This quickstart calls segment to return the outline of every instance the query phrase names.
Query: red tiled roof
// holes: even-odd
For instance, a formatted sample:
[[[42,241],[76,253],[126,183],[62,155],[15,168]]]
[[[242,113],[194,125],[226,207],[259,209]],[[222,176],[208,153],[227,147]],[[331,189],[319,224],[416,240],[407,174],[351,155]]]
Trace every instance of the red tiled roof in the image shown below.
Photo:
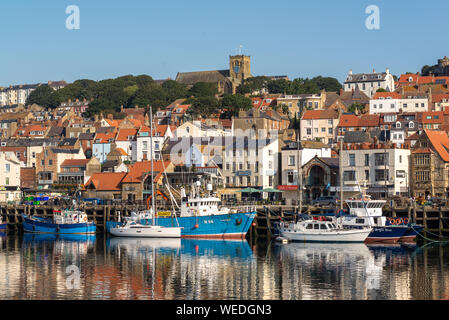
[[[115,141],[116,134],[116,130],[113,131],[108,133],[97,133],[95,137],[95,143],[109,143],[109,139],[114,139]],[[98,138],[99,140],[100,138],[100,142],[96,142]]]
[[[61,165],[61,167],[71,167],[80,166],[84,166],[91,160],[89,159],[66,159]]]
[[[433,112],[423,112],[417,113],[417,121],[423,124],[439,124],[443,123],[444,119],[444,115],[443,111],[437,111]]]
[[[380,123],[380,116],[378,115],[365,115],[358,117],[354,114],[343,114],[340,118],[339,127],[378,127]]]
[[[137,129],[120,129],[117,135],[116,140],[117,141],[129,141],[128,136],[136,136],[138,131]]]
[[[394,99],[400,99],[402,98],[401,94],[400,94],[396,92],[376,92],[373,98],[374,100],[383,99],[389,99],[387,98]]]
[[[424,132],[427,136],[432,145],[439,155],[445,162],[449,162],[449,139],[448,135],[446,131],[428,130],[424,130]]]
[[[133,182],[141,182],[145,174],[151,172],[151,161],[144,161],[140,162],[136,162],[128,167],[129,171],[123,181],[128,183]],[[171,161],[164,161],[164,165],[161,161],[153,161],[153,167],[155,174],[156,172],[160,173],[164,171],[164,166],[166,170],[166,168],[170,165]],[[155,177],[156,179],[156,174]]]
[[[124,178],[128,173],[113,173],[105,172],[103,173],[94,173],[85,185],[86,189],[92,184],[97,191],[121,191],[121,183]]]
[[[331,110],[309,110],[305,111],[301,120],[324,119],[337,119],[338,117],[338,113],[333,109]]]

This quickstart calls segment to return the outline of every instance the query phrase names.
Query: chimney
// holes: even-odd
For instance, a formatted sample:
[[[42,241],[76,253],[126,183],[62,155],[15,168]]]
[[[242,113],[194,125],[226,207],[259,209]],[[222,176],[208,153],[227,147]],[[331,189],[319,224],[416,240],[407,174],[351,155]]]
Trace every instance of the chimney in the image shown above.
[[[353,73],[351,68],[349,71],[349,75],[352,75]]]
[[[390,74],[390,71],[388,67],[386,69],[386,73],[389,74]]]

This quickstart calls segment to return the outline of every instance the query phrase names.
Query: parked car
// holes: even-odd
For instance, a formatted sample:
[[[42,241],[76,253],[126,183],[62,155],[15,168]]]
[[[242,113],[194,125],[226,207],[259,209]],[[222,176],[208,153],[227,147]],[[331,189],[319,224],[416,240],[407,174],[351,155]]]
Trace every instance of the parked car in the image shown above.
[[[336,205],[337,203],[337,198],[334,196],[322,196],[324,197],[320,197],[314,200],[312,200],[311,204],[314,205],[320,205],[318,206],[327,205]]]

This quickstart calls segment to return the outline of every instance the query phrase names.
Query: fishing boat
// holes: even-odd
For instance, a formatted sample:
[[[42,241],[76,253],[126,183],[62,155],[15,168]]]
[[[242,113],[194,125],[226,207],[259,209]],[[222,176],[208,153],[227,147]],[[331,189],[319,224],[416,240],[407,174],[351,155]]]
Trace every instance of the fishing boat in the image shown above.
[[[290,241],[313,242],[342,242],[346,243],[359,242],[363,243],[372,230],[371,228],[367,227],[355,229],[345,229],[334,221],[327,221],[310,219],[287,224],[286,225],[283,221],[280,226],[280,235]]]
[[[31,233],[40,233],[63,234],[96,234],[96,224],[88,220],[87,214],[85,212],[77,210],[53,210],[53,218],[49,218],[34,216],[28,216],[22,213],[24,231]]]
[[[186,238],[236,239],[244,239],[256,215],[255,207],[250,206],[238,207],[233,208],[220,206],[221,200],[211,194],[212,186],[207,185],[208,195],[201,196],[199,180],[192,185],[192,192],[187,196],[184,188],[181,188],[181,204],[179,209],[172,212],[161,211],[156,213],[157,225],[168,227],[176,226],[181,227],[181,237]],[[137,212],[137,222],[143,225],[153,224],[149,214],[148,210]],[[108,230],[119,225],[125,224],[127,222],[114,222],[110,221],[106,223]]]
[[[2,233],[6,232],[7,223],[5,222],[3,222],[3,218],[4,217],[0,216],[0,233]]]
[[[423,229],[423,227],[408,221],[408,218],[402,219],[393,219],[383,216],[383,212],[382,209],[386,202],[385,200],[372,200],[370,196],[366,195],[358,199],[350,199],[346,200],[349,210],[349,214],[345,214],[341,213],[337,214],[338,218],[343,226],[348,229],[361,228],[368,226],[373,227],[372,231],[365,241],[367,243],[375,242],[394,243],[401,241],[414,241],[416,237]]]

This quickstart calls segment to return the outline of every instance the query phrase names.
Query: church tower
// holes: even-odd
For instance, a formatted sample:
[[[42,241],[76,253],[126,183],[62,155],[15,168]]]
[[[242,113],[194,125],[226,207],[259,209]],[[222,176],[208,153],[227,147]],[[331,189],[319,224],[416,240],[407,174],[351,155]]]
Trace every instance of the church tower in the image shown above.
[[[246,79],[252,77],[251,72],[250,74],[251,68],[250,56],[240,55],[230,56],[230,70],[229,68],[230,76],[230,80],[232,84],[232,93],[235,94],[238,86]]]
[[[230,76],[233,81],[235,80],[239,80],[240,82],[247,78],[251,77],[251,65],[250,56],[241,55],[238,55],[234,56],[230,56]]]

